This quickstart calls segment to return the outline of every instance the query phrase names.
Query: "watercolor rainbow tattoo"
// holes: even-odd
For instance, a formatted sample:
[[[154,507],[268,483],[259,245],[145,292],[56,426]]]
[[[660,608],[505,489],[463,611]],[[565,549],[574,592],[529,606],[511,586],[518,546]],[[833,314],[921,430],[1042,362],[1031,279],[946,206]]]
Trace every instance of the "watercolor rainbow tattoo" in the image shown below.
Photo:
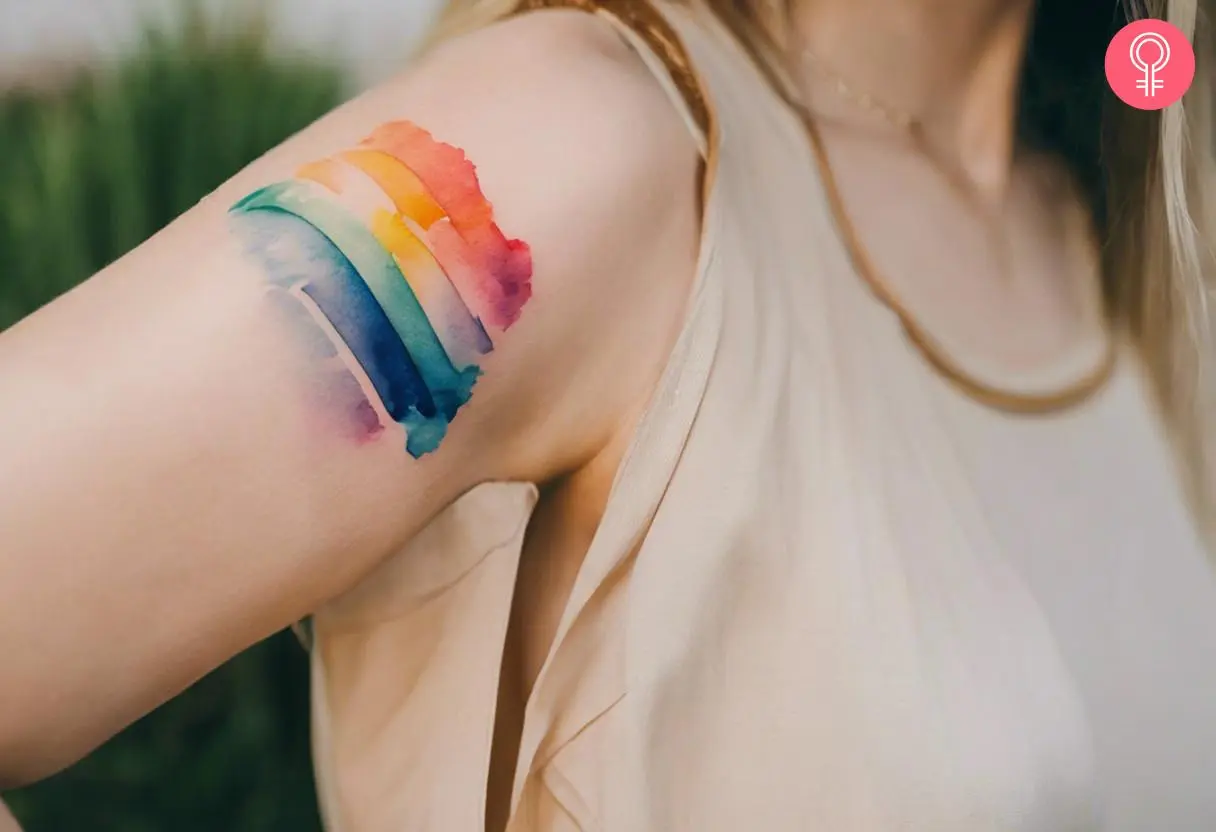
[[[532,258],[527,244],[507,238],[494,222],[492,207],[481,191],[474,167],[460,149],[442,143],[411,122],[382,125],[358,146],[300,168],[294,178],[258,190],[230,208],[231,223],[247,252],[264,268],[277,309],[305,332],[331,402],[336,402],[360,439],[378,437],[391,422],[405,427],[407,451],[416,458],[437,449],[457,411],[469,400],[484,356],[494,349],[490,332],[509,329],[531,295]]]

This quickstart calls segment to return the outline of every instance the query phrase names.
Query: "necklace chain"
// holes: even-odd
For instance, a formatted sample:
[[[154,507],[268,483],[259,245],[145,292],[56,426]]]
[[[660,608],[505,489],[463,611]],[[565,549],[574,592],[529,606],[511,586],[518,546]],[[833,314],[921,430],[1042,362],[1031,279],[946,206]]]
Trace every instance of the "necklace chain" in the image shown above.
[[[908,111],[894,107],[875,96],[854,86],[844,76],[807,47],[802,50],[802,58],[810,69],[832,85],[837,95],[852,102],[862,109],[878,117],[910,139],[915,149],[942,177],[950,187],[971,204],[983,216],[995,248],[1001,252],[1002,270],[1008,271],[1008,247],[1000,228],[1001,223],[991,207],[978,197],[974,188],[951,166],[941,160],[926,140],[921,121]],[[809,110],[804,99],[800,106],[804,113],[809,115]],[[805,100],[805,88],[801,93]]]
[[[911,113],[891,106],[868,93],[857,89],[841,74],[835,70],[819,57],[814,51],[807,47],[802,50],[802,59],[818,74],[831,83],[840,97],[852,101],[863,109],[880,117],[890,125],[904,131],[912,131],[918,123]]]
[[[1005,390],[973,377],[958,365],[919,324],[881,277],[849,216],[840,193],[816,120],[807,103],[805,89],[802,85],[799,100],[795,102],[805,124],[821,174],[830,207],[857,272],[878,300],[897,316],[909,340],[935,370],[974,400],[999,409],[1023,413],[1043,413],[1068,408],[1087,399],[1102,387],[1113,372],[1116,356],[1113,342],[1109,344],[1104,360],[1092,371],[1070,385],[1044,393],[1028,394]],[[804,63],[834,87],[837,94],[910,136],[917,149],[952,186],[965,192],[970,190],[925,146],[919,121],[909,112],[892,107],[868,93],[859,90],[808,48],[801,52]],[[998,259],[1003,278],[1012,277],[1007,235],[1000,232],[998,220],[979,205],[999,253]]]

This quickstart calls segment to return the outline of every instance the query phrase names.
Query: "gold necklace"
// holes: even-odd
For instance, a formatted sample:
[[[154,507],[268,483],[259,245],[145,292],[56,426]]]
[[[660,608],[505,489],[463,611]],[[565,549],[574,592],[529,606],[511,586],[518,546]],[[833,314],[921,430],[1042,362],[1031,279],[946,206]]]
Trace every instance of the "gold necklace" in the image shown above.
[[[816,120],[803,99],[793,102],[807,131],[831,212],[855,270],[878,300],[896,315],[908,339],[934,370],[971,398],[987,406],[1022,414],[1042,414],[1070,408],[1086,400],[1103,387],[1113,373],[1117,357],[1113,342],[1109,344],[1106,354],[1098,366],[1085,376],[1057,390],[1033,394],[1006,390],[978,379],[959,366],[937,342],[915,319],[881,277],[848,214]],[[914,145],[953,188],[960,189],[961,182],[939,163],[925,145],[918,121],[909,113],[890,107],[867,93],[858,92],[841,76],[829,68],[809,50],[803,50],[804,60],[819,74],[832,83],[838,93],[908,135]],[[1007,272],[1011,270],[1006,248],[1000,266]],[[988,217],[988,230],[993,231],[997,224]]]

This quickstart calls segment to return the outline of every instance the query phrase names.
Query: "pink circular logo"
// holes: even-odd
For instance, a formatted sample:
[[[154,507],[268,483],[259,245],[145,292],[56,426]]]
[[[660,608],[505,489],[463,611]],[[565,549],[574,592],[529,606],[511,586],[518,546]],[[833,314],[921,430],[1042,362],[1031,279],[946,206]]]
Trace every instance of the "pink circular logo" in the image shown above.
[[[1113,91],[1125,104],[1141,110],[1159,110],[1179,100],[1191,85],[1195,71],[1195,56],[1190,42],[1178,28],[1162,20],[1146,19],[1130,23],[1118,32],[1109,45],[1105,60],[1106,76]]]

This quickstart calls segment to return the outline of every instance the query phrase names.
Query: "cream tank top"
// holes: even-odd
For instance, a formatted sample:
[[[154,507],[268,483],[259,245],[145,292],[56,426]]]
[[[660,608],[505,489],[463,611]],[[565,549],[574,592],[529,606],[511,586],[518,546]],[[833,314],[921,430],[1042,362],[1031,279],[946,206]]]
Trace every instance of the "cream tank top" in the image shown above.
[[[704,143],[709,172],[698,271],[682,332],[621,468],[525,714],[509,832],[988,832],[1198,832],[1216,829],[1216,576],[1188,519],[1136,360],[1126,354],[1110,384],[1083,405],[1051,416],[1017,416],[976,405],[943,381],[909,345],[898,322],[855,274],[835,228],[805,133],[720,24],[697,7],[660,6],[666,22],[648,22],[639,2],[566,2],[599,13],[636,47]],[[516,567],[537,488],[529,483],[486,483],[464,496],[378,572],[313,617],[314,746],[323,814],[330,832],[481,832],[497,685]],[[680,93],[686,54],[694,67],[713,119]]]

